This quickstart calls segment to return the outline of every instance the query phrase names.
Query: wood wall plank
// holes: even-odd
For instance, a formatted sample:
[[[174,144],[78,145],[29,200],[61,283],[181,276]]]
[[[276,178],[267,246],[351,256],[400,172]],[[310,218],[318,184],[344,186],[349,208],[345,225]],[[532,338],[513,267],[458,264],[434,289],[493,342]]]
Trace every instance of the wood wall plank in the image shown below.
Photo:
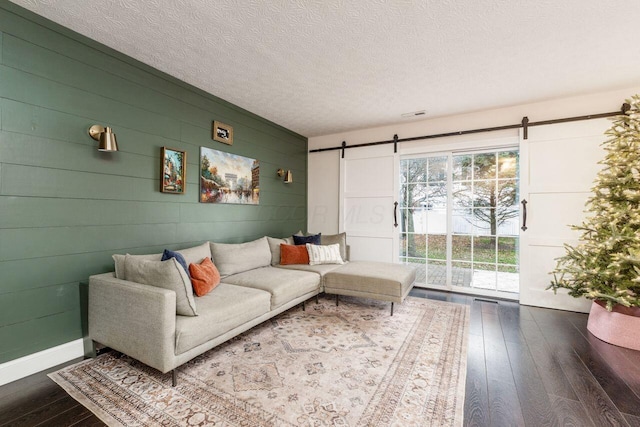
[[[92,275],[113,270],[112,253],[158,253],[165,248],[178,249],[193,246],[207,240],[222,242],[242,242],[266,235],[285,236],[306,228],[307,187],[307,139],[291,131],[178,80],[42,18],[8,2],[0,4],[0,278],[0,363],[81,337],[80,302],[77,284]],[[203,146],[260,160],[260,206],[199,204],[199,148]],[[160,194],[160,148],[164,146],[187,151],[186,195]],[[99,153],[97,143],[86,134],[92,124],[111,125],[119,140],[119,153]],[[234,126],[234,146],[228,146],[211,140],[211,126],[214,119]],[[278,168],[292,169],[295,183],[287,185],[275,174]]]

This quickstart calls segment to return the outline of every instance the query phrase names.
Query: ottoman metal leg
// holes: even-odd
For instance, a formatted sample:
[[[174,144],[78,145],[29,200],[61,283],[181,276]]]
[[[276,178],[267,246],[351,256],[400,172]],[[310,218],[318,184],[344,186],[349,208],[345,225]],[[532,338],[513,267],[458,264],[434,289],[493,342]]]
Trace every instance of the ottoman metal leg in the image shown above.
[[[394,304],[395,303],[391,302],[391,316],[393,316],[394,308]]]
[[[302,303],[302,311],[306,311],[305,302],[304,300]]]
[[[338,306],[339,302],[339,296],[340,295],[336,294],[336,306]]]
[[[175,387],[177,384],[177,374],[176,369],[173,369],[172,372],[172,387]]]

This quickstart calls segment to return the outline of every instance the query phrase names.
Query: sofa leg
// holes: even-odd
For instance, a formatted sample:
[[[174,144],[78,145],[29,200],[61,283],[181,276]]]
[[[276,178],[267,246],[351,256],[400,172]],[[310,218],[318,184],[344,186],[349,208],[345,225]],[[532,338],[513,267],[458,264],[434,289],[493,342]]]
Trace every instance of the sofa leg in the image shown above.
[[[305,302],[304,300],[302,303],[302,311],[306,311]]]
[[[394,308],[394,304],[395,303],[391,302],[391,316],[393,316]]]
[[[339,304],[339,296],[340,295],[336,294],[336,306],[340,305]]]
[[[319,296],[317,293],[315,297],[316,303],[317,304],[319,304]]]
[[[172,387],[175,387],[177,384],[177,374],[176,369],[173,369],[172,372]]]

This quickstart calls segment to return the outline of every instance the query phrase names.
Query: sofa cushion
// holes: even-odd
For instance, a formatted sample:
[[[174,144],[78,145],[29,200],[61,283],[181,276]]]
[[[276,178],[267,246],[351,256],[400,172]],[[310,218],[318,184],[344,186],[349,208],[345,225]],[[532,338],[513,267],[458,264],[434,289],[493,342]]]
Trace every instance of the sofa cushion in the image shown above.
[[[171,290],[176,293],[176,313],[180,315],[189,316],[195,316],[197,315],[191,282],[186,273],[182,267],[174,257],[166,261],[152,261],[129,255],[125,255],[125,271],[126,275],[125,280]]]
[[[213,263],[210,258],[204,258],[202,262],[198,264],[193,263],[189,265],[189,269],[191,276],[191,280],[194,292],[198,297],[202,297],[212,291],[220,282],[220,274],[216,267]]]
[[[189,276],[190,276],[188,266],[183,255],[178,252],[170,251],[172,250],[165,249],[162,255],[161,260],[161,261],[165,261],[170,259],[171,258],[175,258],[178,263],[182,266]]]
[[[213,257],[213,261],[223,278],[230,275],[243,272],[254,269],[271,265],[271,253],[266,236],[254,241],[238,244],[211,243],[211,252]]]
[[[340,255],[342,260],[345,261],[347,260],[346,245],[346,233],[342,233],[333,235],[327,235],[321,234],[321,245],[325,245],[340,244]]]
[[[280,265],[303,264],[309,264],[309,255],[306,246],[294,245],[281,244],[281,258]]]
[[[211,258],[212,256],[209,242],[202,243],[203,244],[189,248],[182,249],[175,251],[181,254],[184,258],[188,267],[189,264],[198,264],[202,262],[205,258]]]
[[[271,254],[271,266],[279,265],[281,259],[280,244],[284,244],[293,245],[293,237],[283,238],[282,239],[278,238],[266,237],[270,248]]]
[[[294,241],[295,246],[296,245],[303,245],[308,244],[306,243],[320,245],[321,241],[321,233],[315,235],[302,236],[294,235],[292,236]]]
[[[325,292],[344,295],[363,296],[381,300],[402,302],[413,286],[416,276],[416,270],[414,266],[410,265],[392,263],[361,261],[347,263],[327,273],[324,278]]]
[[[320,277],[318,274],[296,270],[291,270],[268,266],[266,267],[252,270],[230,276],[224,279],[225,283],[228,283],[267,291],[271,293],[271,308],[272,310],[294,299],[310,293],[318,293],[320,290]]]
[[[114,261],[115,267],[115,275],[117,279],[125,280],[126,275],[125,268],[125,255],[139,259],[156,261],[160,261],[162,257],[163,253],[158,253],[156,254],[135,255],[125,254],[115,254],[111,256]]]
[[[212,292],[196,300],[197,308],[199,315],[196,317],[176,316],[176,354],[180,354],[208,341],[226,333],[239,326],[266,313],[270,310],[270,293],[247,287],[240,287],[224,283],[220,283]]]
[[[316,265],[295,264],[291,265],[280,265],[276,268],[289,269],[303,271],[311,272],[315,273],[319,275],[321,279],[321,286],[325,285],[324,284],[324,275],[342,266],[338,264],[326,264]]]

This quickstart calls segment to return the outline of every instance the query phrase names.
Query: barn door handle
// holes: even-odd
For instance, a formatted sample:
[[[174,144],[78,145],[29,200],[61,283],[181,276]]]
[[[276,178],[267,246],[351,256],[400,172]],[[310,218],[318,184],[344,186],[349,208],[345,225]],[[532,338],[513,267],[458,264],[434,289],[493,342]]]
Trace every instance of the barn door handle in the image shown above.
[[[523,224],[521,228],[522,231],[526,231],[528,227],[526,226],[527,218],[527,203],[528,203],[525,198],[521,201],[523,208]]]
[[[398,201],[394,202],[394,227],[398,227],[397,215],[397,211]]]

